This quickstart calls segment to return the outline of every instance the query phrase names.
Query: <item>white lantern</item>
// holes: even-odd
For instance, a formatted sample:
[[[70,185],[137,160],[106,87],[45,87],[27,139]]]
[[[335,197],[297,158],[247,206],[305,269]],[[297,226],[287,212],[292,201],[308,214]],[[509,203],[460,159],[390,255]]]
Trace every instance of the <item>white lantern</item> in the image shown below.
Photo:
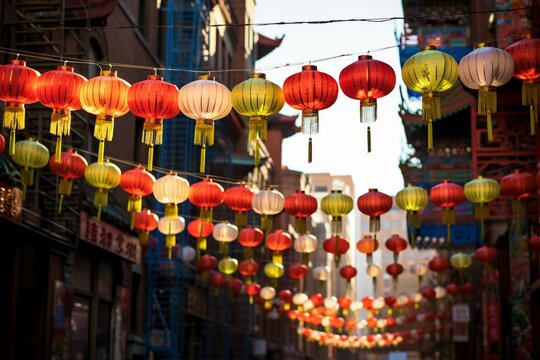
[[[173,217],[178,216],[177,204],[184,202],[188,199],[190,185],[188,181],[174,173],[170,173],[161,177],[154,182],[153,189],[153,194],[156,200],[161,203],[166,205],[165,210],[165,217]]]
[[[165,244],[169,251],[169,259],[171,256],[172,248],[176,243],[176,235],[183,231],[185,228],[185,221],[183,217],[179,216],[171,217],[166,216],[161,218],[158,222],[158,231],[164,235],[165,235]]]
[[[337,306],[339,309],[339,305],[335,296],[333,296],[325,298],[324,303],[324,307],[329,310],[334,310]]]
[[[295,239],[293,246],[296,252],[302,253],[302,263],[308,266],[309,262],[309,254],[315,251],[317,247],[317,239],[314,235],[310,234],[302,234]]]
[[[327,280],[328,278],[329,272],[328,267],[324,266],[318,266],[314,268],[312,274],[313,278],[317,280],[322,282]]]
[[[435,298],[437,299],[441,299],[445,297],[447,293],[447,291],[445,287],[441,286],[437,286],[434,288],[435,292]]]
[[[181,252],[180,250],[179,255],[184,262],[190,262],[194,260],[196,256],[196,250],[192,247],[188,245],[186,245],[181,247]]]
[[[263,299],[268,301],[273,299],[274,298],[276,294],[276,290],[272,287],[268,286],[264,286],[260,291],[260,297]]]
[[[293,296],[292,300],[293,304],[297,306],[301,306],[308,300],[308,296],[304,293],[297,293]]]
[[[238,236],[238,228],[236,225],[232,224],[226,221],[214,225],[212,233],[214,239],[219,242],[220,247],[220,251],[223,255],[228,253],[228,243],[234,241]]]
[[[252,205],[253,211],[261,216],[261,228],[267,232],[272,230],[272,216],[279,214],[283,210],[284,206],[284,197],[282,193],[274,189],[264,189],[254,194],[252,201]]]

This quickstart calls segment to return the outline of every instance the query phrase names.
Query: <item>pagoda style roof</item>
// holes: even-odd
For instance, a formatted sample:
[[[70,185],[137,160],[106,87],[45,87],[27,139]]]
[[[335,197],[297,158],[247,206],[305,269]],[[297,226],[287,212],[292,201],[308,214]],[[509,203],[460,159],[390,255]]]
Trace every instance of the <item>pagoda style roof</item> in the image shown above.
[[[281,38],[275,38],[273,39],[259,33],[258,35],[257,50],[257,59],[260,59],[267,55],[271,52],[276,48],[279,47],[284,37],[283,35]]]

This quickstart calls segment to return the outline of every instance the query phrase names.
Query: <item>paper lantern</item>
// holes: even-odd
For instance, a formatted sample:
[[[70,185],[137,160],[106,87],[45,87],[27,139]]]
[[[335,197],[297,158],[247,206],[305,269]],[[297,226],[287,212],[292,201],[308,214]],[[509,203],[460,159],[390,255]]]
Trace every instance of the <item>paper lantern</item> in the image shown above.
[[[394,286],[394,290],[397,285],[398,277],[402,272],[403,274],[404,269],[402,265],[398,263],[392,263],[388,265],[387,264],[386,271],[392,278]]]
[[[26,66],[26,61],[17,59],[10,60],[8,64],[0,66],[0,101],[4,101],[3,127],[10,130],[9,149],[9,155],[13,155],[15,151],[16,131],[25,129],[25,105],[34,103],[38,101],[36,89],[38,79],[41,74],[37,71],[31,68]]]
[[[312,275],[314,279],[320,281],[318,282],[323,282],[328,280],[329,273],[329,269],[325,266],[315,266],[312,271]]]
[[[20,179],[23,186],[23,200],[26,196],[26,190],[28,186],[32,186],[34,183],[34,177],[35,169],[42,168],[48,164],[49,158],[49,150],[37,140],[30,138],[26,140],[21,140],[16,142],[12,156],[13,161],[21,167]]]
[[[160,218],[158,224],[158,229],[161,234],[165,235],[165,249],[167,252],[169,260],[173,257],[172,250],[176,245],[176,235],[184,231],[185,227],[185,219],[180,216],[171,217],[173,216],[165,216]]]
[[[381,98],[387,95],[394,89],[396,81],[396,76],[393,68],[389,65],[381,61],[373,59],[371,55],[360,55],[357,61],[350,64],[341,70],[339,77],[340,86],[345,95],[350,98],[360,100],[360,122],[368,125],[367,130],[367,148],[369,153],[371,150],[371,130],[369,125],[373,123],[377,120],[377,99]]]
[[[464,185],[464,195],[468,201],[474,204],[475,217],[481,220],[481,233],[482,239],[484,239],[485,229],[484,221],[489,214],[488,202],[495,200],[499,196],[500,188],[499,183],[495,180],[478,176],[477,178],[468,182]]]
[[[342,231],[342,217],[350,213],[353,209],[353,199],[349,195],[343,194],[341,190],[333,189],[331,193],[324,196],[321,200],[321,209],[326,215],[331,216],[331,230],[332,234],[339,235]]]
[[[435,289],[434,289],[430,287],[425,287],[427,288],[422,289],[421,293],[423,297],[429,300],[434,299],[436,295]]]
[[[309,262],[309,254],[314,252],[317,248],[317,239],[314,235],[308,234],[300,234],[294,241],[293,245],[295,251],[302,254],[302,263],[308,266]]]
[[[461,252],[457,252],[459,253],[456,253],[450,257],[450,262],[451,266],[458,270],[458,274],[461,279],[463,279],[465,271],[472,265],[472,257],[468,254]]]
[[[142,197],[152,194],[154,184],[156,180],[154,176],[140,165],[139,165],[134,168],[123,172],[120,179],[120,186],[125,192],[129,194],[127,209],[132,215],[131,229],[133,226],[133,216],[135,212],[141,211],[142,207]]]
[[[252,203],[252,207],[253,211],[260,215],[261,219],[261,227],[263,231],[268,232],[272,230],[273,226],[273,216],[279,214],[283,210],[284,206],[284,197],[282,193],[274,189],[267,188],[260,191],[253,195]]]
[[[380,216],[390,210],[392,206],[392,198],[388,195],[384,193],[377,191],[379,190],[371,187],[368,192],[358,197],[357,202],[358,209],[364,214],[370,216],[369,227],[369,232],[378,232],[380,229]]]
[[[264,233],[261,229],[252,226],[248,226],[241,229],[239,233],[238,241],[244,248],[244,255],[246,259],[253,258],[253,249],[259,245],[264,241]]]
[[[308,267],[306,265],[299,263],[294,263],[287,268],[287,272],[290,278],[296,280],[302,279],[306,276],[308,271]]]
[[[105,162],[100,163],[98,162],[90,164],[85,170],[85,178],[88,183],[97,188],[94,197],[94,205],[98,206],[97,219],[100,219],[102,207],[107,206],[108,202],[108,191],[120,185],[121,171],[119,167],[107,159]]]
[[[196,239],[198,253],[207,249],[207,243],[206,238],[212,234],[214,225],[210,222],[207,222],[199,218],[196,218],[189,222],[188,227],[188,233]]]
[[[149,233],[154,230],[158,227],[159,218],[157,214],[148,209],[143,209],[134,214],[134,228],[139,231],[139,239],[141,246],[145,249],[148,245]]]
[[[148,156],[147,167],[150,172],[153,168],[153,153],[155,145],[161,145],[163,141],[163,120],[169,119],[173,118],[179,114],[180,110],[178,103],[178,97],[179,91],[176,85],[168,82],[164,81],[162,76],[155,74],[147,76],[146,80],[140,81],[132,84],[128,91],[128,97],[127,101],[129,109],[134,115],[145,119],[142,134],[142,143],[148,146]]]
[[[225,255],[228,253],[228,244],[233,241],[238,237],[238,227],[226,221],[218,223],[213,226],[212,234],[214,239],[219,242],[220,252]]]
[[[443,182],[432,187],[430,191],[430,201],[437,206],[442,207],[442,222],[447,225],[447,239],[449,243],[451,240],[450,225],[455,223],[455,207],[465,201],[464,189],[460,185],[444,180]]]
[[[218,261],[218,270],[225,275],[228,280],[230,279],[230,275],[231,275],[235,273],[238,267],[238,260],[227,256]]]
[[[287,213],[295,218],[295,229],[297,233],[302,234],[306,233],[307,229],[307,218],[314,213],[317,209],[318,205],[317,200],[314,196],[307,194],[303,190],[298,190],[293,193],[288,195],[284,199],[284,209]]]
[[[437,273],[437,279],[439,283],[442,282],[442,273],[448,269],[450,265],[449,261],[445,258],[440,256],[436,256],[428,262],[428,266],[430,270],[436,273]]]
[[[58,155],[55,159],[56,162],[62,161],[60,155],[62,151],[62,137],[70,135],[71,121],[71,111],[81,109],[80,94],[80,89],[87,79],[81,75],[74,72],[72,67],[64,65],[60,65],[54,70],[48,71],[40,75],[37,80],[36,89],[36,94],[39,101],[42,105],[52,109],[50,128],[50,133],[57,136],[55,155]]]
[[[200,75],[197,80],[191,82],[183,86],[180,90],[178,100],[181,111],[188,117],[196,121],[194,133],[194,137],[193,144],[201,146],[200,161],[200,172],[205,173],[205,167],[206,147],[214,145],[214,121],[224,118],[229,114],[232,108],[231,95],[227,87],[216,81],[208,75]]]
[[[292,246],[292,238],[290,234],[282,230],[277,230],[267,235],[266,246],[267,248],[273,251],[272,260],[275,263],[282,264],[283,261],[282,252],[288,249]]]
[[[355,267],[350,265],[345,265],[339,269],[339,273],[342,278],[346,280],[349,285],[350,283],[352,278],[356,276],[357,275],[357,271]]]
[[[390,237],[390,238],[386,240],[385,245],[387,249],[393,252],[394,262],[397,262],[398,260],[399,253],[407,248],[407,241],[396,234],[395,234]]]
[[[409,90],[422,94],[422,118],[427,121],[428,129],[428,150],[433,149],[433,137],[432,122],[441,118],[440,97],[440,93],[450,89],[458,79],[458,64],[454,58],[450,55],[435,49],[435,47],[429,45],[424,47],[421,51],[410,57],[404,64],[402,68],[402,77],[405,84]]]
[[[425,264],[421,263],[415,263],[411,268],[411,273],[417,276],[418,278],[418,283],[419,287],[421,287],[423,278],[427,272],[428,268]]]
[[[188,245],[183,245],[180,249],[178,256],[183,261],[187,263],[189,263],[195,259],[197,255],[197,254],[196,250],[192,247]]]
[[[411,228],[411,235],[409,239],[412,248],[414,248],[414,229],[420,228],[419,217],[418,213],[428,205],[428,192],[422,188],[408,183],[404,188],[396,193],[395,197],[396,205],[407,212],[406,218],[408,227]]]
[[[254,165],[258,167],[260,156],[259,141],[266,141],[267,135],[267,117],[277,113],[282,109],[285,102],[283,91],[278,85],[266,79],[266,75],[262,73],[252,73],[250,78],[234,86],[231,92],[231,99],[233,108],[240,114],[249,118],[248,151],[253,154],[254,160]]]
[[[531,135],[535,135],[535,125],[538,121],[538,114],[540,102],[540,39],[532,38],[529,33],[526,39],[519,40],[506,48],[506,51],[511,54],[514,64],[514,77],[523,81],[522,90],[522,104],[530,107],[530,117]]]
[[[249,295],[249,301],[251,305],[253,302],[253,297],[259,294],[260,290],[261,289],[259,284],[254,282],[245,285],[245,289],[244,290],[247,295]]]
[[[496,88],[505,84],[512,78],[514,67],[514,63],[511,54],[502,49],[486,46],[481,42],[474,50],[462,57],[458,65],[460,82],[468,88],[478,90],[478,102],[477,111],[478,115],[487,115],[487,123],[488,141],[492,143],[493,139],[491,115],[497,111],[497,105]]]
[[[473,295],[476,290],[475,285],[469,282],[467,282],[461,286],[461,292],[465,295]]]
[[[304,65],[301,72],[296,73],[288,77],[283,84],[283,89],[285,102],[294,109],[302,111],[302,123],[301,128],[302,134],[309,134],[308,151],[308,162],[312,163],[312,135],[319,133],[319,111],[328,108],[334,104],[338,95],[338,85],[335,79],[326,73],[318,71],[316,66],[312,65]]]
[[[478,248],[475,252],[475,258],[478,262],[488,264],[493,263],[496,261],[498,254],[497,249],[494,247],[484,245],[484,246]]]
[[[334,263],[336,267],[339,265],[340,258],[348,251],[350,246],[347,240],[341,236],[336,235],[324,241],[323,248],[326,252],[334,255]]]
[[[195,206],[200,207],[200,217],[204,222],[212,222],[212,216],[213,208],[219,205],[223,202],[223,196],[224,190],[222,186],[208,178],[202,180],[191,185],[189,192],[189,201]]]
[[[259,264],[253,259],[247,259],[239,263],[238,268],[239,273],[243,276],[246,277],[246,281],[245,279],[246,284],[251,283],[253,276],[254,276],[258,273],[259,269]]]
[[[235,294],[239,294],[241,293],[244,286],[244,284],[242,280],[237,278],[231,278],[229,281],[229,289]]]
[[[446,288],[447,292],[452,295],[455,296],[459,295],[461,292],[461,288],[458,284],[454,283],[451,283],[446,286]]]
[[[266,277],[270,279],[272,286],[277,287],[277,283],[278,279],[282,277],[285,271],[284,266],[280,263],[279,263],[272,262],[265,265],[263,270]]]
[[[196,268],[197,272],[201,273],[203,277],[207,277],[210,271],[216,268],[218,264],[218,263],[217,259],[213,256],[208,254],[203,254],[205,255],[200,256],[196,264]]]
[[[242,183],[225,190],[223,196],[223,200],[225,205],[230,209],[234,211],[235,215],[235,224],[240,227],[246,226],[247,222],[247,217],[248,211],[252,209],[252,200],[254,195],[254,191],[244,183]]]
[[[504,196],[508,196],[512,198],[511,207],[512,205],[512,213],[518,216],[522,216],[525,215],[525,204],[524,200],[535,193],[536,189],[535,188],[536,179],[533,175],[527,172],[522,172],[518,169],[516,169],[511,173],[501,178],[500,183],[500,194]]]
[[[114,119],[126,114],[129,110],[128,101],[128,92],[131,85],[126,81],[118,77],[116,71],[108,70],[100,71],[100,75],[90,79],[82,85],[80,93],[80,99],[83,109],[90,114],[96,115],[94,130],[94,137],[99,141],[98,158],[99,163],[103,162],[105,141],[112,141],[114,126]]]
[[[88,164],[86,159],[71,148],[69,148],[60,154],[60,161],[56,161],[58,155],[54,154],[49,161],[49,166],[52,172],[59,176],[60,180],[58,188],[58,193],[60,196],[58,207],[58,212],[60,215],[64,196],[70,196],[72,191],[73,183],[72,181],[83,177],[86,168]]]
[[[365,235],[362,239],[357,242],[356,246],[359,252],[366,254],[367,260],[368,265],[373,263],[372,262],[372,254],[378,249],[379,245],[378,241],[373,237],[369,235]]]
[[[214,271],[210,272],[209,280],[211,284],[217,288],[223,288],[228,285],[227,284],[228,282],[226,276],[220,272],[219,272]]]

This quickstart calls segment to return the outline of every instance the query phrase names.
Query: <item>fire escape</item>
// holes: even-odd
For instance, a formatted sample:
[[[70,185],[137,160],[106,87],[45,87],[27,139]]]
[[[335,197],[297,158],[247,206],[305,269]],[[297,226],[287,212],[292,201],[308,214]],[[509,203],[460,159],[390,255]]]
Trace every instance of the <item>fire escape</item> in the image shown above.
[[[88,18],[90,2],[60,1],[35,1],[13,0],[3,4],[3,21],[2,30],[6,47],[23,52],[50,55],[40,58],[21,54],[19,58],[27,61],[27,65],[42,73],[56,68],[63,62],[45,59],[88,59],[88,49],[85,42],[76,31],[54,28],[68,25],[81,26],[88,26],[90,19]],[[79,229],[79,218],[83,191],[79,183],[74,181],[72,195],[64,199],[61,213],[57,213],[59,197],[55,196],[59,178],[46,167],[36,172],[34,186],[28,188],[24,204],[22,226],[57,242],[65,244],[68,248],[76,246]],[[36,103],[26,107],[26,125],[24,131],[17,131],[17,141],[33,136],[50,149],[51,155],[54,151],[54,138],[49,132],[51,109]],[[71,135],[63,139],[64,150],[68,145],[78,149],[87,149],[90,125],[83,111],[72,113]],[[78,64],[68,64],[84,75],[86,71]],[[9,55],[8,59],[15,58],[15,55]]]

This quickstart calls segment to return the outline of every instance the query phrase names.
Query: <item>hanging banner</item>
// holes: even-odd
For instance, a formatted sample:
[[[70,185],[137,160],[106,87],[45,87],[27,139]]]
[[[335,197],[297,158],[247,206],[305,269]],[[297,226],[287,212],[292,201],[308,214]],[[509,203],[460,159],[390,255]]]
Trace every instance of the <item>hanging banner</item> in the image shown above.
[[[501,333],[500,300],[498,272],[497,270],[485,270],[483,278],[484,289],[482,295],[484,307],[483,315],[484,313],[484,358],[488,360],[500,360],[502,355],[501,350]]]

